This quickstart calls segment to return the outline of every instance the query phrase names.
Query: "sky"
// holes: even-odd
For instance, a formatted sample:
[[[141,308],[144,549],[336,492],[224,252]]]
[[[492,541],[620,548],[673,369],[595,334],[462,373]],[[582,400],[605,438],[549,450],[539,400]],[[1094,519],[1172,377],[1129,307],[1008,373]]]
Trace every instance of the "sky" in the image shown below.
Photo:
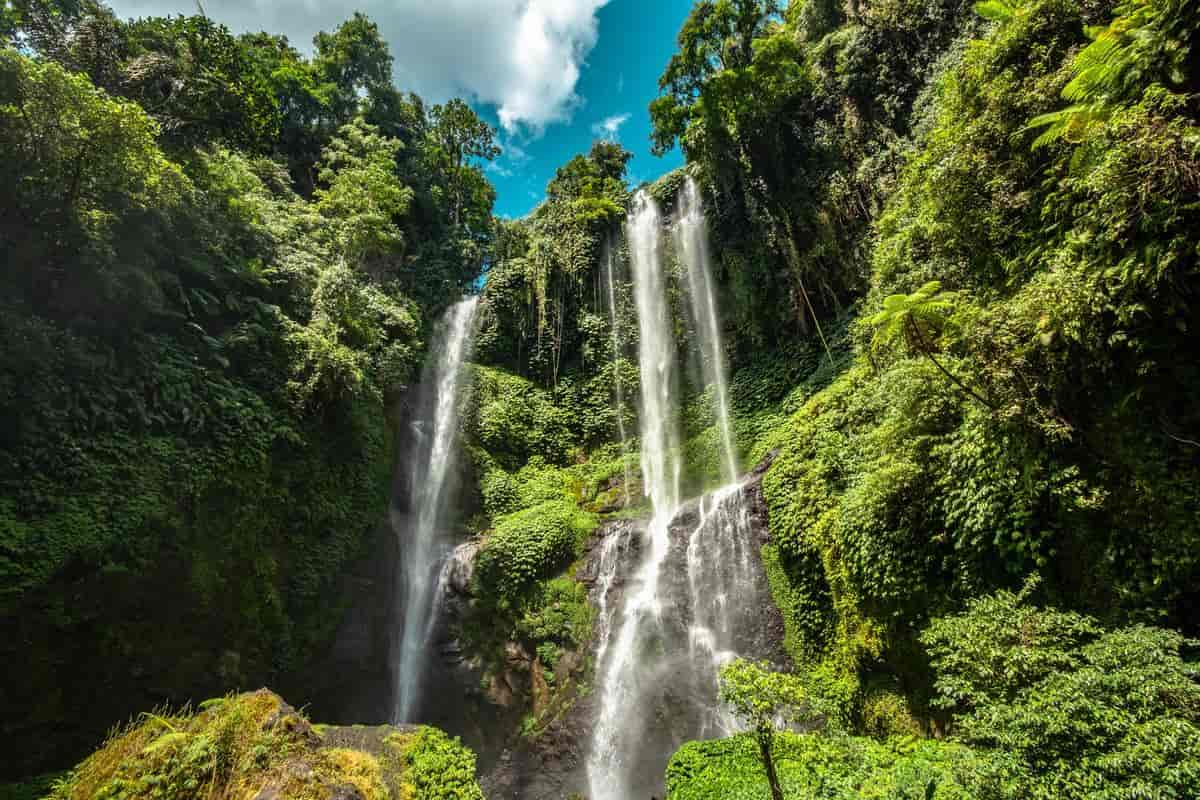
[[[263,30],[287,35],[293,45],[309,54],[314,33],[332,29],[358,9],[376,21],[394,56],[394,77],[400,89],[416,91],[432,103],[460,96],[497,128],[503,154],[486,168],[497,191],[496,214],[509,217],[522,217],[543,199],[545,186],[557,168],[578,153],[586,153],[595,138],[616,140],[634,154],[629,169],[633,184],[653,179],[683,163],[677,150],[658,159],[650,153],[648,105],[657,93],[657,79],[675,49],[676,36],[694,0],[357,0],[353,4],[323,0],[202,0],[205,13],[236,33]],[[197,0],[108,0],[119,17],[197,13]]]

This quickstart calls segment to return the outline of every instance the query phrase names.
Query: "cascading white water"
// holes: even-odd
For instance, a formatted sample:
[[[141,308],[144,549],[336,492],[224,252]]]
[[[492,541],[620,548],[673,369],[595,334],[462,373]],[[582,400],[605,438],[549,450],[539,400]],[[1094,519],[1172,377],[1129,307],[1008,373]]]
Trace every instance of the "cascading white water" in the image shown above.
[[[659,582],[661,567],[670,550],[670,522],[680,502],[679,438],[675,418],[676,349],[667,300],[660,248],[661,215],[655,201],[645,192],[637,193],[627,226],[639,327],[639,360],[641,380],[641,464],[645,493],[650,497],[653,513],[646,532],[650,542],[624,600],[620,622],[604,663],[600,663],[600,704],[587,765],[591,800],[625,800],[629,795],[629,762],[636,758],[639,734],[634,722],[643,711],[638,702],[652,676],[642,669],[641,652],[647,635],[652,636],[660,623]]]
[[[708,252],[706,226],[698,188],[690,179],[681,198],[673,232],[677,256],[687,269],[686,286],[707,382],[714,394],[714,415],[721,442],[723,488],[688,504],[681,504],[676,385],[677,354],[660,246],[662,220],[656,205],[644,192],[636,195],[627,228],[640,337],[641,411],[641,460],[645,491],[653,504],[639,566],[615,607],[607,597],[614,578],[605,576],[617,563],[607,550],[618,546],[617,539],[605,540],[600,555],[597,602],[601,609],[598,645],[599,704],[587,766],[590,800],[624,800],[660,792],[665,760],[684,740],[730,734],[738,722],[718,702],[719,667],[737,655],[772,655],[761,611],[770,602],[746,485],[738,480],[721,335]]]
[[[739,473],[731,428],[724,354],[712,279],[706,220],[704,214],[701,192],[695,181],[689,176],[685,182],[678,201],[678,212],[674,228],[677,253],[687,267],[688,293],[692,314],[696,324],[705,380],[714,390],[715,415],[723,451],[722,478],[726,485],[735,481]]]
[[[420,694],[425,658],[434,621],[439,564],[452,548],[452,541],[442,535],[449,498],[448,488],[454,462],[458,421],[457,409],[462,368],[468,354],[477,298],[469,297],[452,306],[446,313],[435,338],[422,382],[426,395],[422,400],[421,436],[409,465],[409,513],[404,521],[394,518],[393,526],[400,538],[402,586],[398,594],[400,630],[393,661],[395,686],[393,717],[394,722],[409,722]]]
[[[729,735],[737,729],[737,719],[717,702],[720,668],[738,655],[737,641],[747,622],[742,616],[761,608],[760,584],[757,580],[756,548],[743,484],[739,481],[701,498],[699,508],[699,520],[689,537],[687,549],[687,567],[691,615],[688,632],[689,654],[696,681],[695,689],[703,709],[698,738]]]
[[[596,663],[602,663],[607,652],[611,639],[616,609],[611,597],[618,578],[624,554],[629,546],[631,537],[636,533],[636,523],[625,521],[615,525],[602,542],[596,572],[592,595],[596,606]]]
[[[620,439],[624,481],[622,485],[624,505],[628,507],[631,501],[630,490],[631,476],[628,458],[628,439],[625,421],[625,403],[620,361],[624,351],[622,344],[618,310],[614,269],[615,249],[611,240],[606,245],[605,275],[610,321],[610,342],[613,353],[612,357],[613,377],[615,396],[615,411]]]

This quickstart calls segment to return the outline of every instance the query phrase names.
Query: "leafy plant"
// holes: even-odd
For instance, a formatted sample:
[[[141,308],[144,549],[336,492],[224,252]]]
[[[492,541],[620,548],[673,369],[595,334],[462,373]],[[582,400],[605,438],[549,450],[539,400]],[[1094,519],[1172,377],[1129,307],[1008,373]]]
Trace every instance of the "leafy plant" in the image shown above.
[[[1028,599],[1038,584],[1031,578],[1020,593],[1002,592],[972,601],[966,612],[937,620],[921,635],[932,656],[939,704],[957,712],[955,736],[976,747],[997,749],[1015,761],[1015,774],[1009,778],[1028,798],[1076,798],[1131,797],[1147,793],[1186,798],[1200,787],[1200,671],[1180,657],[1189,642],[1177,632],[1141,626],[1108,631],[1091,617],[1031,605]]]
[[[722,701],[730,706],[736,714],[750,725],[759,750],[759,756],[769,784],[773,800],[783,800],[784,795],[775,764],[773,754],[776,727],[782,720],[785,724],[803,719],[807,716],[806,694],[802,686],[794,676],[771,671],[766,664],[758,665],[738,659],[722,668],[720,674],[720,696]]]

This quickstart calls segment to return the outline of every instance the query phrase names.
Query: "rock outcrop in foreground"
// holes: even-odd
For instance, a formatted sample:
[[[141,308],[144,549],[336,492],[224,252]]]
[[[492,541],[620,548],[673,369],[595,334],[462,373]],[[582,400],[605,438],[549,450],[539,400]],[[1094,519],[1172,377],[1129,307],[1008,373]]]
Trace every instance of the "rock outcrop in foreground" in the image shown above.
[[[483,800],[475,776],[475,754],[434,727],[331,727],[314,725],[274,693],[264,690],[205,702],[198,711],[146,713],[115,735],[99,750],[83,762],[51,793],[51,800],[189,798],[277,800]]]

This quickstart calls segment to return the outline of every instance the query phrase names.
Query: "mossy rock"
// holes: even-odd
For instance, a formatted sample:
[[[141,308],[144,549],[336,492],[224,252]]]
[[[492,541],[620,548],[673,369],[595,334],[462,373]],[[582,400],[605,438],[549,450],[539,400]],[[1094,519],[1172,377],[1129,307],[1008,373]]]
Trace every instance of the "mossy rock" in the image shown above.
[[[483,800],[475,778],[475,754],[437,729],[422,727],[316,727],[274,693],[265,689],[202,703],[199,711],[147,713],[110,737],[106,744],[55,785],[50,800],[186,800],[190,798],[243,798],[251,800]]]

